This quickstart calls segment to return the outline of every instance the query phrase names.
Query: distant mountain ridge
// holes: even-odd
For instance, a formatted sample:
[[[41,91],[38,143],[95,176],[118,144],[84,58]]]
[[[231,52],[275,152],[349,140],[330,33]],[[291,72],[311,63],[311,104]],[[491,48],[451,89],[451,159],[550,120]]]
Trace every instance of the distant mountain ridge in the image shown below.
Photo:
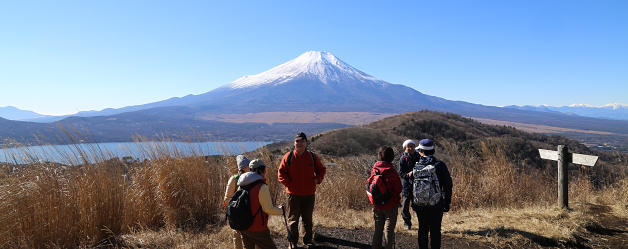
[[[563,106],[557,107],[544,105],[538,106],[532,106],[528,105],[522,106],[510,105],[512,106],[506,106],[507,108],[511,108],[523,110],[527,110],[547,112],[559,112],[564,114],[573,115],[577,115],[587,117],[610,119],[619,120],[628,120],[628,105],[624,104],[616,103],[600,106],[596,106],[584,104],[574,104],[567,106]]]
[[[26,120],[40,118],[47,117],[47,115],[40,114],[32,111],[24,110],[11,106],[7,106],[3,107],[0,107],[0,117],[11,120]]]
[[[223,140],[248,138],[243,134],[254,135],[250,138],[279,139],[288,138],[302,126],[308,126],[315,130],[331,129],[354,123],[350,120],[342,124],[333,121],[332,117],[349,113],[373,118],[373,120],[363,119],[359,122],[370,122],[378,118],[394,114],[427,110],[450,113],[471,117],[585,130],[593,130],[617,134],[628,139],[628,121],[584,117],[553,112],[487,106],[460,101],[454,101],[424,94],[410,87],[381,80],[352,67],[329,52],[309,51],[292,60],[255,75],[245,76],[206,93],[173,98],[151,103],[114,109],[106,109],[100,112],[86,112],[78,114],[92,117],[69,117],[55,123],[81,127],[98,134],[97,138],[106,141],[111,140],[130,139],[135,133],[147,136],[165,133],[177,137],[184,137],[200,130],[204,132],[204,139],[215,138],[220,129],[230,130],[218,136]],[[272,136],[260,136],[253,129],[237,134],[237,129],[251,129],[250,124],[257,124]],[[300,119],[299,112],[308,117],[306,122]],[[282,125],[281,132],[270,131]],[[320,118],[311,118],[312,115],[327,115]],[[251,116],[255,118],[255,122],[250,121]]]

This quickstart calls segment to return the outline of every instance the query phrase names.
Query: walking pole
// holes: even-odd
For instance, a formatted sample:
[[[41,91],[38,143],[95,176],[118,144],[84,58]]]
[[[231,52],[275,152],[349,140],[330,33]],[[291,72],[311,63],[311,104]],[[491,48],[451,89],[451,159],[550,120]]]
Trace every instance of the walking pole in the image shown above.
[[[289,248],[292,249],[291,236],[291,234],[287,223],[287,219],[285,213],[285,207],[282,203],[282,207],[281,205],[284,221],[284,223],[286,228],[288,241],[289,243]]]

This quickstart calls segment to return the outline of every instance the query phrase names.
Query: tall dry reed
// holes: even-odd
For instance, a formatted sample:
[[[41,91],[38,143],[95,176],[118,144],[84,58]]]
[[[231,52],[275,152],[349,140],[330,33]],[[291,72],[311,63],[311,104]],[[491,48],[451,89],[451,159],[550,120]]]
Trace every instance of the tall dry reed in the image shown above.
[[[360,157],[350,156],[334,160],[335,166],[327,167],[327,173],[324,182],[318,186],[317,192],[316,203],[317,211],[324,215],[333,215],[348,209],[361,210],[368,208],[370,204],[366,196],[365,182],[370,173],[370,169],[376,160],[376,156],[364,156]]]
[[[222,222],[222,198],[225,184],[229,176],[226,157],[218,156],[208,158],[197,156],[182,158],[180,151],[164,142],[160,147],[147,150],[150,161],[138,162],[128,165],[117,159],[106,160],[95,163],[88,159],[108,158],[102,151],[94,150],[65,155],[67,161],[84,162],[84,165],[70,167],[52,163],[40,163],[32,162],[27,165],[23,165],[3,178],[0,184],[0,248],[38,248],[55,247],[70,248],[82,246],[100,246],[115,245],[117,236],[136,228],[158,229],[164,227],[203,228],[208,224]],[[27,155],[24,157],[39,161],[40,155]]]

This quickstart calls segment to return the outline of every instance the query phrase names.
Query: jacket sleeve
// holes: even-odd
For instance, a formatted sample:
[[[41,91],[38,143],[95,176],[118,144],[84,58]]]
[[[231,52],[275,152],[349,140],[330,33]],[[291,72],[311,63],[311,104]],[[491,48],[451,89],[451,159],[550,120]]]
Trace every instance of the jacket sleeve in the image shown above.
[[[314,154],[315,160],[315,176],[318,181],[318,183],[322,183],[323,180],[326,173],[326,167],[322,164],[318,155]]]
[[[402,187],[401,180],[398,174],[393,170],[391,170],[389,174],[391,181],[391,186],[390,186],[392,190],[394,195],[396,196],[400,195],[402,191]]]
[[[400,177],[406,180],[409,180],[410,178],[410,177],[406,175],[412,170],[408,170],[408,165],[407,167],[406,159],[405,155],[402,155],[399,160],[399,166],[398,168]]]
[[[292,180],[289,174],[289,172],[287,164],[287,160],[290,153],[292,153],[293,152],[289,152],[287,153],[286,153],[281,161],[278,171],[278,179],[280,183],[286,187],[287,187],[291,184]]]
[[[446,206],[451,204],[452,194],[453,182],[449,171],[445,163],[441,161],[439,161],[438,166],[436,169],[437,176],[442,189],[445,195],[445,202]]]
[[[226,206],[227,203],[236,191],[235,188],[236,185],[235,178],[234,176],[231,176],[227,184],[225,194],[223,200],[223,206]]]
[[[282,209],[273,206],[272,203],[269,190],[268,185],[264,184],[260,187],[258,198],[264,212],[270,215],[282,215],[283,213]]]

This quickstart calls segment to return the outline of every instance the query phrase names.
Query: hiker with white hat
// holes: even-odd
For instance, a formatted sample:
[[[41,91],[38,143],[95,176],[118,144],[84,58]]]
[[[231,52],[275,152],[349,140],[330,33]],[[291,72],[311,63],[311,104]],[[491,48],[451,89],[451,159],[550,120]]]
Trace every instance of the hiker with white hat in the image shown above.
[[[409,174],[419,160],[420,156],[415,150],[417,144],[414,140],[408,139],[403,142],[402,146],[404,152],[399,161],[399,165],[398,169],[402,184],[401,215],[403,219],[404,223],[404,228],[408,230],[411,229],[412,223],[412,218],[410,212],[411,201],[413,197],[412,194],[412,180]]]
[[[223,201],[223,207],[227,205],[228,202],[234,194],[239,185],[237,183],[240,176],[245,173],[249,171],[249,166],[250,160],[246,156],[242,155],[237,155],[236,158],[238,172],[230,177],[227,184],[225,193]],[[234,249],[242,249],[242,241],[240,233],[236,230],[233,230],[233,234],[232,238],[234,245]]]

